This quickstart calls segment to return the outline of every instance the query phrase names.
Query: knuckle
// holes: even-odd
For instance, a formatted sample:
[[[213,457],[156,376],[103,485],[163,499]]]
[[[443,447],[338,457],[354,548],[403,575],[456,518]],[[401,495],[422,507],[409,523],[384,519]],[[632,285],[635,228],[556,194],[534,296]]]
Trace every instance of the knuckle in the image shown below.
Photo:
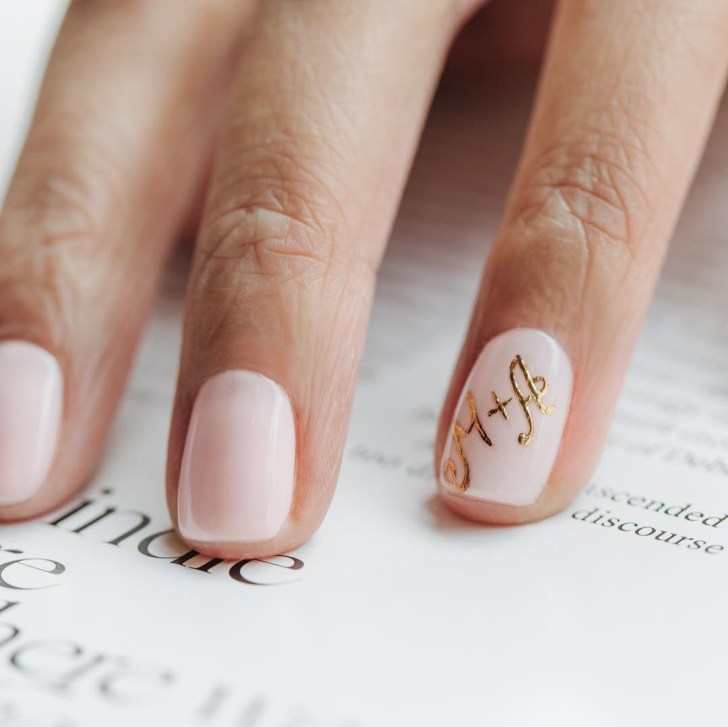
[[[34,173],[22,176],[16,183],[6,205],[7,214],[21,227],[27,228],[28,233],[32,234],[35,242],[40,248],[53,248],[69,242],[99,238],[103,222],[112,206],[111,195],[102,179],[89,171],[49,168],[46,164],[41,174]]]
[[[640,145],[628,146],[622,141],[598,133],[576,143],[563,143],[550,148],[536,158],[524,172],[522,188],[511,212],[515,226],[531,230],[540,237],[570,237],[584,256],[609,259],[611,264],[629,264],[636,261],[644,247],[645,232],[651,223],[652,216],[645,181],[649,172],[649,161]]]
[[[0,254],[2,261],[0,268],[0,326],[20,325],[37,322],[52,331],[60,332],[73,328],[72,317],[80,312],[81,308],[78,304],[79,289],[71,282],[76,278],[69,269],[72,264],[72,255],[67,254],[72,238],[65,232],[59,237],[47,229],[32,228],[5,217],[0,222]]]
[[[499,279],[507,282],[498,286],[499,305],[516,310],[530,308],[534,321],[547,314],[554,320],[569,320],[571,312],[590,310],[592,304],[612,298],[616,284],[626,283],[649,263],[654,223],[646,182],[655,179],[650,160],[641,145],[630,146],[601,132],[590,137],[554,146],[535,158],[520,173],[518,193],[510,205],[504,223],[508,243],[500,247],[496,268]],[[516,281],[528,281],[526,288]]]
[[[370,271],[374,265],[350,243],[351,236],[343,213],[335,198],[318,179],[309,174],[305,177],[291,173],[290,164],[279,160],[272,172],[234,185],[233,194],[221,195],[233,200],[227,207],[210,215],[200,239],[199,273],[206,288],[255,289],[310,285],[332,277],[349,276],[358,266]]]
[[[269,344],[286,348],[292,341],[317,340],[316,331],[332,322],[340,308],[350,310],[349,302],[372,289],[376,265],[352,243],[346,220],[333,195],[328,194],[324,186],[310,176],[303,178],[281,173],[289,165],[278,157],[272,174],[247,177],[243,185],[233,183],[230,195],[219,189],[216,198],[229,200],[225,209],[210,209],[198,242],[198,249],[193,274],[193,303],[185,319],[200,343],[196,350],[212,349],[222,340],[236,340],[242,330],[248,338],[254,332],[265,336]],[[331,301],[342,301],[342,306],[331,305]]]
[[[225,212],[210,223],[201,246],[202,251],[201,266],[203,273],[226,285],[233,285],[244,276],[248,282],[256,278],[262,283],[272,281],[279,285],[288,282],[312,279],[324,275],[329,263],[331,243],[327,236],[301,217],[271,205],[253,204],[233,208]]]
[[[81,302],[100,283],[99,268],[103,256],[108,256],[108,248],[102,242],[102,223],[104,207],[99,186],[74,174],[46,169],[44,175],[30,175],[18,179],[12,189],[0,219],[0,317],[5,324],[11,319],[44,321],[48,328],[55,331],[71,330],[77,323],[77,317],[92,315]]]

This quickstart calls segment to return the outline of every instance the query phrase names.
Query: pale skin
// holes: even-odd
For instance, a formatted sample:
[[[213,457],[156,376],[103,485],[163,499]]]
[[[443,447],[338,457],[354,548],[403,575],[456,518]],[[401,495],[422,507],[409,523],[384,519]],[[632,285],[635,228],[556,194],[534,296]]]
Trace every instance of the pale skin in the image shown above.
[[[195,394],[215,372],[238,368],[260,371],[284,387],[293,402],[297,431],[297,479],[292,514],[277,538],[259,543],[188,543],[216,557],[251,558],[285,552],[305,542],[319,526],[334,492],[376,275],[429,104],[455,36],[484,2],[469,0],[211,0],[181,3],[176,0],[81,0],[72,3],[50,61],[31,128],[0,215],[0,337],[31,339],[60,361],[65,383],[61,439],[46,482],[32,499],[0,509],[3,522],[34,518],[63,503],[84,485],[100,457],[166,257],[183,230],[195,227],[196,247],[185,311],[184,336],[168,451],[167,497],[174,522],[181,455]],[[464,498],[441,487],[439,493],[450,507],[476,522],[508,524],[532,521],[559,512],[585,485],[600,453],[617,395],[675,223],[703,149],[723,87],[728,58],[728,0],[561,0],[551,23],[541,80],[524,147],[440,419],[434,462],[438,468],[457,398],[479,350],[496,334],[522,325],[544,329],[559,339],[574,367],[574,392],[562,442],[545,492],[532,506],[515,507]],[[484,63],[499,63],[500,50],[539,48],[544,1],[502,0],[469,41]]]

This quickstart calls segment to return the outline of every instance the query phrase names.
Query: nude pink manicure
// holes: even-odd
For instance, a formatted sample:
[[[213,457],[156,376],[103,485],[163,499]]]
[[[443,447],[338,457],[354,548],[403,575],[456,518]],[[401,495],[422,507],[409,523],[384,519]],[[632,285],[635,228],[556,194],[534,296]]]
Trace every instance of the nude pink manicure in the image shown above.
[[[490,340],[477,359],[461,394],[449,432],[440,469],[441,485],[449,491],[476,499],[517,506],[529,505],[536,501],[546,485],[558,451],[571,400],[573,375],[568,357],[558,343],[543,331],[527,328],[517,328],[501,334]]]
[[[0,505],[16,504],[32,497],[44,483],[55,453],[62,411],[62,375],[56,359],[44,349],[35,344],[23,341],[2,341],[0,345]]]
[[[287,519],[291,507],[294,489],[296,438],[292,406],[284,390],[275,382],[259,373],[246,370],[228,370],[211,377],[201,387],[194,405],[182,460],[178,494],[178,521],[181,535],[193,541],[216,542],[255,542],[268,540],[276,536]]]

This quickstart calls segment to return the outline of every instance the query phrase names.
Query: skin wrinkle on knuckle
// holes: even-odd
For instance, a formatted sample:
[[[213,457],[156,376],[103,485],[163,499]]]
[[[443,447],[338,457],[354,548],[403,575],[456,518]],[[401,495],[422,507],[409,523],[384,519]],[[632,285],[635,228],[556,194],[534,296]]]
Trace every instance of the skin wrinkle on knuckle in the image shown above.
[[[19,180],[12,197],[8,199],[5,214],[15,220],[20,227],[24,226],[42,247],[55,247],[67,244],[77,245],[81,241],[91,241],[100,237],[104,219],[108,218],[110,212],[114,207],[114,195],[104,183],[104,175],[97,175],[93,173],[49,168],[41,165],[42,174],[31,172]]]
[[[369,259],[359,246],[351,244],[355,238],[338,197],[330,191],[332,185],[326,181],[337,175],[325,164],[291,151],[287,152],[269,154],[246,165],[256,171],[242,179],[234,174],[222,181],[216,195],[219,200],[226,200],[226,205],[212,211],[201,238],[198,265],[203,288],[257,288],[259,292],[293,283],[315,284],[350,270],[359,273],[362,266],[366,275],[374,270],[376,261]]]
[[[333,243],[339,232],[330,227],[323,231],[306,216],[301,218],[272,205],[256,204],[229,210],[208,227],[197,264],[196,283],[196,301],[190,323],[206,341],[212,342],[225,331],[240,329],[261,330],[269,339],[276,338],[283,345],[307,330],[313,336],[311,312],[320,311],[314,317],[318,319],[323,309],[320,299],[334,297],[352,276],[372,270],[367,263],[357,264],[355,255]]]
[[[617,141],[603,137],[586,144],[560,144],[549,148],[535,159],[524,172],[521,188],[509,216],[516,225],[546,230],[553,229],[578,237],[585,255],[609,258],[611,262],[624,266],[638,262],[648,247],[645,243],[645,234],[652,224],[652,205],[643,180],[651,176],[643,172],[645,165],[640,161],[645,155],[636,145],[628,148]]]
[[[0,219],[0,253],[3,263],[0,267],[0,315],[3,324],[13,317],[45,322],[54,338],[62,337],[75,326],[83,312],[82,300],[93,295],[99,267],[108,267],[102,260],[109,255],[108,246],[103,244],[102,223],[105,211],[111,203],[103,191],[103,185],[94,185],[94,176],[82,175],[79,171],[66,171],[40,166],[46,172],[40,175],[32,171],[21,176],[8,198]]]
[[[328,242],[308,221],[283,212],[272,206],[257,204],[228,211],[209,228],[200,263],[203,277],[213,275],[206,287],[211,285],[227,287],[237,287],[241,276],[259,278],[263,281],[269,280],[278,285],[304,278],[317,277],[323,275],[329,264]]]
[[[45,330],[54,344],[62,348],[78,333],[104,325],[105,315],[115,300],[121,300],[125,288],[123,268],[137,260],[131,253],[133,247],[110,245],[106,237],[104,219],[113,197],[101,184],[94,190],[93,175],[83,175],[79,172],[57,172],[51,168],[46,175],[29,174],[19,180],[0,217],[0,326],[12,327],[25,324]],[[88,301],[110,301],[103,305],[88,305]]]
[[[24,333],[26,328],[31,332],[35,329],[46,332],[55,345],[61,346],[76,327],[75,322],[81,311],[79,303],[80,293],[70,277],[66,273],[67,266],[58,256],[55,249],[48,251],[41,249],[31,257],[24,256],[4,257],[0,273],[0,330],[11,331],[20,326]]]
[[[22,246],[15,244],[6,246],[8,239],[0,230],[0,253],[4,259],[0,270],[0,326],[30,325],[46,331],[56,346],[64,347],[80,332],[94,329],[96,324],[103,325],[103,316],[109,305],[88,306],[88,301],[105,300],[105,296],[116,300],[122,275],[116,283],[112,278],[113,271],[108,264],[101,264],[98,237],[65,233],[57,241],[52,232],[36,230],[23,237],[26,242],[34,237],[39,243]]]
[[[577,310],[583,316],[592,317],[592,303],[600,300],[645,267],[654,247],[650,242],[653,224],[650,199],[642,179],[651,179],[650,173],[642,171],[650,166],[639,145],[626,147],[604,134],[588,142],[559,144],[543,150],[522,172],[518,192],[507,213],[505,227],[508,244],[502,248],[496,264],[498,306],[513,306],[524,315],[569,323]],[[522,283],[527,278],[529,284],[525,294]]]

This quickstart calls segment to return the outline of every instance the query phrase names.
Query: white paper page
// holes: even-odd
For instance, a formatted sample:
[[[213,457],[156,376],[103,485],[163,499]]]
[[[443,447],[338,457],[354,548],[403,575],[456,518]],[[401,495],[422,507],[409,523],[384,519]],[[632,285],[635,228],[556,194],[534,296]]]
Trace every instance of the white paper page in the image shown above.
[[[722,725],[728,573],[728,328],[725,315],[728,212],[728,117],[719,124],[681,222],[613,422],[610,440],[589,489],[560,516],[516,529],[475,526],[449,513],[434,496],[431,448],[436,418],[467,321],[479,273],[518,151],[529,100],[529,87],[506,78],[445,88],[436,103],[384,264],[337,496],[321,531],[299,551],[265,562],[215,563],[200,555],[183,561],[188,548],[162,533],[170,527],[163,496],[165,445],[177,360],[185,262],[181,255],[172,266],[99,471],[83,494],[41,522],[0,527],[0,725],[47,727],[102,725],[198,725],[209,727],[438,727],[442,725]],[[0,96],[14,111],[1,127],[0,160],[11,160],[19,139],[23,95],[32,89],[32,58],[22,64],[0,39]],[[601,525],[610,518],[676,534],[671,543]],[[4,12],[0,38],[17,33],[18,14]],[[30,557],[37,570],[9,562]]]

